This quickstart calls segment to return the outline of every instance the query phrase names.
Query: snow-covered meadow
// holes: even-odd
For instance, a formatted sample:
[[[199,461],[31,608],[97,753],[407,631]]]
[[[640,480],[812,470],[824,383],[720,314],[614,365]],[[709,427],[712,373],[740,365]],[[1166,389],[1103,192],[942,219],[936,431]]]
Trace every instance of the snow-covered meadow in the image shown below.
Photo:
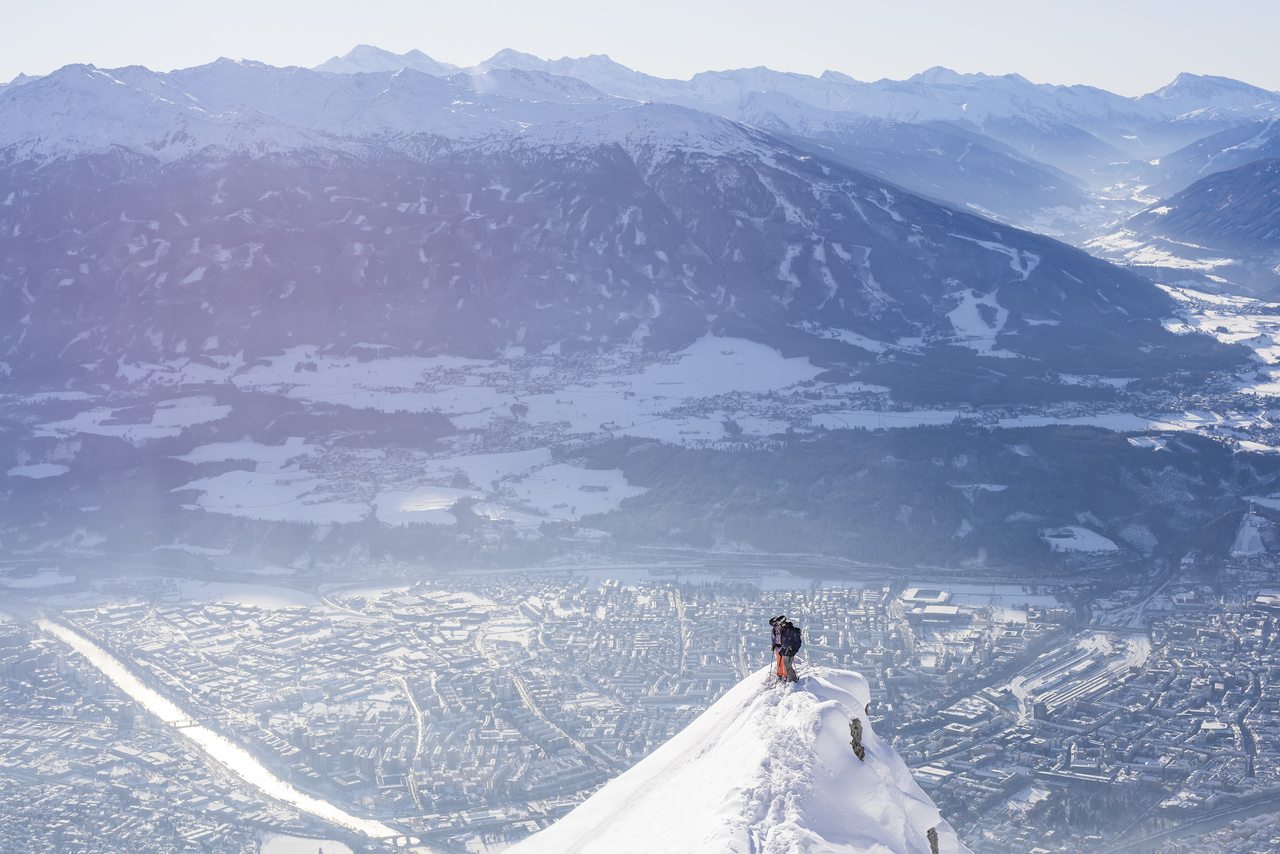
[[[902,406],[885,387],[826,373],[814,362],[747,339],[708,335],[673,353],[656,353],[626,346],[594,354],[526,351],[514,346],[497,358],[401,355],[386,346],[352,345],[346,355],[306,344],[248,363],[240,354],[216,354],[162,364],[120,364],[119,374],[136,398],[60,395],[39,401],[59,414],[35,423],[34,435],[60,441],[56,454],[8,468],[10,480],[75,477],[79,437],[116,438],[139,448],[159,442],[194,443],[173,456],[189,474],[170,491],[187,510],[262,521],[327,526],[374,521],[384,526],[457,531],[465,513],[496,529],[531,537],[545,523],[576,523],[588,515],[611,512],[644,491],[618,471],[587,468],[566,446],[626,438],[705,448],[758,447],[783,435],[859,429],[879,430],[975,422],[997,428],[1091,426],[1131,434],[1130,443],[1154,451],[1166,448],[1170,432],[1205,432],[1254,450],[1272,449],[1255,434],[1272,426],[1269,411],[1243,409],[1133,412],[1116,405],[1075,404],[988,410]],[[237,429],[245,400],[283,399],[306,411],[444,418],[453,432],[416,448],[337,442],[320,435],[264,438]],[[1170,291],[1187,309],[1170,327],[1249,343],[1267,363],[1280,359],[1280,328],[1255,301]],[[952,313],[957,344],[992,356],[1002,316],[997,294],[969,291]],[[1085,529],[1067,528],[1041,532],[1047,551],[1104,555],[1119,549],[1110,539]],[[1063,385],[1124,389],[1127,381],[1062,374]],[[885,342],[848,341],[879,356],[913,346],[910,341]],[[1014,253],[1008,265],[1020,276],[1029,275],[1037,259]],[[844,341],[841,330],[803,330]],[[1260,380],[1243,391],[1264,391]]]

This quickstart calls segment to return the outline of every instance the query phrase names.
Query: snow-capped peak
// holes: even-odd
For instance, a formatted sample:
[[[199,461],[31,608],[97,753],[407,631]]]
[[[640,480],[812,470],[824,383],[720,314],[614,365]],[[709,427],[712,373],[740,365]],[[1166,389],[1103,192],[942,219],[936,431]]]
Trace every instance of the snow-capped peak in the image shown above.
[[[331,73],[370,73],[399,71],[406,68],[438,76],[448,75],[458,70],[457,66],[437,61],[416,48],[400,55],[371,45],[360,44],[341,57],[335,56],[315,67],[316,71]]]
[[[871,730],[865,713],[870,694],[865,678],[854,672],[816,667],[795,685],[772,685],[766,669],[750,675],[669,742],[610,783],[554,825],[511,849],[513,854],[680,851],[754,852],[765,854],[799,851],[892,854],[930,852],[929,831],[936,830],[940,853],[967,851],[896,753]],[[860,726],[861,760],[853,748],[853,730]]]
[[[938,85],[979,83],[983,81],[993,81],[1006,80],[1016,84],[1033,85],[1024,76],[1014,73],[999,75],[992,75],[981,72],[965,73],[943,66],[933,66],[908,78],[908,82],[914,82]]]
[[[566,102],[587,101],[608,98],[604,93],[579,79],[531,69],[493,67],[470,69],[451,76],[450,81],[467,86],[478,93],[531,102],[560,101]]]
[[[28,75],[24,73],[20,73],[6,84],[0,84],[0,86],[20,86],[40,78],[38,76]]]
[[[683,91],[684,83],[651,76],[627,67],[602,54],[594,54],[579,58],[567,57],[549,60],[510,49],[505,49],[477,65],[473,71],[483,71],[493,69],[514,69],[543,72],[580,79],[600,91],[609,95],[635,100],[674,98]]]
[[[1203,75],[1186,72],[1178,74],[1172,82],[1150,93],[1150,97],[1165,100],[1186,96],[1193,96],[1202,98],[1216,96],[1225,93],[1244,93],[1252,97],[1275,98],[1278,94],[1231,78],[1212,75]]]
[[[519,138],[539,144],[598,144],[622,141],[651,149],[683,146],[703,150],[739,150],[754,143],[751,133],[719,117],[667,103],[637,110],[636,103],[608,96],[580,79],[537,69],[491,68],[438,76],[406,68],[395,71],[332,74],[300,68],[276,68],[252,62],[222,60],[202,66],[160,74],[138,66],[108,70],[86,65],[67,66],[32,83],[0,89],[0,156],[7,160],[39,159],[122,149],[169,162],[209,148],[253,155],[313,149],[357,152],[374,139],[384,146],[423,135],[451,141],[509,141]]]
[[[966,75],[944,66],[933,66],[910,77],[908,81],[937,84],[942,83],[955,83],[962,82],[970,77],[985,78],[986,74]]]
[[[500,50],[487,60],[483,61],[476,66],[479,69],[497,68],[529,70],[543,70],[551,63],[535,55],[508,48]]]
[[[1209,113],[1226,111],[1231,114],[1262,117],[1280,112],[1280,93],[1264,89],[1232,78],[1183,72],[1167,85],[1141,97],[1139,101],[1146,104],[1158,105],[1165,110],[1178,114],[1189,113]]]

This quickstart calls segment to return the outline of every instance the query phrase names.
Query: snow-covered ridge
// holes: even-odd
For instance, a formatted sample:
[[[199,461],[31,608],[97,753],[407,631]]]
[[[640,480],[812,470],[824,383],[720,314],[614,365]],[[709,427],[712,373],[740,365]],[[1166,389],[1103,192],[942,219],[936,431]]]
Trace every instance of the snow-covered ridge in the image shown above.
[[[75,64],[28,83],[0,89],[0,160],[16,161],[125,150],[170,162],[209,149],[256,156],[280,152],[322,150],[360,154],[370,151],[411,151],[422,136],[464,145],[650,143],[731,151],[755,146],[745,129],[724,118],[673,104],[645,104],[606,95],[581,80],[538,70],[487,68],[437,76],[407,67],[394,71],[340,74],[225,60],[161,74],[138,66],[110,70]]]
[[[903,80],[860,81],[833,70],[816,76],[759,67],[699,72],[686,81],[652,76],[620,64],[605,55],[546,59],[506,48],[474,68],[538,70],[579,79],[607,93],[631,99],[668,100],[704,106],[729,103],[756,92],[778,92],[815,106],[907,121],[956,120],[980,121],[989,116],[1027,116],[1104,120],[1120,117],[1172,118],[1197,110],[1217,110],[1248,114],[1273,114],[1280,108],[1280,94],[1228,78],[1183,73],[1166,86],[1140,97],[1128,97],[1090,86],[1034,83],[1017,74],[961,73],[938,65]],[[341,62],[349,62],[352,71],[406,67],[425,69],[430,59],[417,50],[399,56],[362,45],[340,60],[336,57],[316,68],[339,71]]]
[[[777,854],[794,851],[893,854],[929,852],[928,832],[935,830],[943,854],[968,851],[893,750],[871,730],[865,714],[870,693],[865,679],[857,673],[822,667],[809,670],[796,685],[774,685],[767,669],[753,673],[666,744],[606,786],[558,822],[512,849],[513,854],[572,854],[683,851]],[[854,754],[851,729],[860,724],[864,760]]]
[[[768,92],[790,99],[794,109],[817,111],[811,121],[830,123],[832,113],[908,122],[949,122],[971,128],[1008,121],[1052,135],[1068,127],[1125,146],[1115,128],[1225,114],[1244,119],[1280,115],[1280,94],[1226,79],[1186,76],[1143,98],[1128,98],[1091,87],[1035,84],[1018,75],[963,74],[937,67],[902,81],[863,82],[832,71],[817,77],[758,68],[702,72],[685,81],[658,78],[635,71],[601,55],[551,60],[507,50],[467,70],[441,63],[416,50],[398,55],[364,44],[311,70],[224,59],[202,66],[159,73],[137,66],[109,70],[72,64],[41,78],[20,78],[0,88],[0,150],[9,160],[50,157],[123,148],[168,160],[212,147],[251,155],[316,148],[353,150],[371,142],[424,134],[462,142],[517,138],[537,128],[556,141],[578,141],[574,129],[588,125],[586,143],[596,142],[602,120],[638,101],[655,101],[732,117],[743,114],[741,103]],[[992,131],[999,137],[1019,133],[1005,125]],[[613,141],[619,128],[610,124],[606,138]],[[803,114],[788,122],[803,125]]]
[[[457,66],[437,61],[418,50],[411,50],[403,54],[398,54],[370,45],[360,44],[343,56],[335,56],[315,67],[317,71],[332,73],[362,73],[395,72],[406,68],[430,74],[445,76],[458,70]]]
[[[1247,112],[1265,108],[1260,106],[1277,101],[1277,93],[1236,80],[1219,76],[1193,74],[1185,72],[1180,74],[1169,84],[1141,97],[1139,102],[1160,104],[1163,109],[1184,112],[1209,108]]]

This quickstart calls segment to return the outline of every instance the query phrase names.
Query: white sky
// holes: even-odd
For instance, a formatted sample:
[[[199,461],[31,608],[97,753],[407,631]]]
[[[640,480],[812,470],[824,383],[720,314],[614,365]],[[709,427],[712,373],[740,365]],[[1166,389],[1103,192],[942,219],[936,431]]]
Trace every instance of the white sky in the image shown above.
[[[549,58],[605,52],[621,63],[656,75],[686,78],[697,71],[760,65],[812,74],[831,68],[861,79],[902,78],[934,65],[992,73],[1018,72],[1037,82],[1086,83],[1133,95],[1156,88],[1183,71],[1230,76],[1272,89],[1280,89],[1276,41],[1280,28],[1280,0],[833,0],[480,0],[21,0],[0,0],[0,81],[20,73],[41,74],[75,61],[107,67],[140,64],[159,70],[201,64],[222,56],[310,66],[365,42],[399,52],[417,48],[440,60],[468,66],[507,46]]]

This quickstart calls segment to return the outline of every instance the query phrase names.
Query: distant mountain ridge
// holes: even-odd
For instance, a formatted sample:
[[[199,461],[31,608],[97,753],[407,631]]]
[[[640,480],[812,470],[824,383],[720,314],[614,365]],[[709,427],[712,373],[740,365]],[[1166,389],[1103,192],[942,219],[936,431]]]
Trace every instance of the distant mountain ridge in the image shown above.
[[[444,76],[459,70],[457,66],[437,61],[418,50],[412,50],[400,55],[374,46],[362,44],[357,46],[343,56],[335,56],[315,67],[317,71],[333,73],[355,73],[395,71],[409,69],[436,75]]]
[[[1184,74],[1154,92],[1133,99],[1093,87],[1035,84],[1020,75],[966,74],[935,66],[904,80],[859,81],[833,70],[814,76],[759,67],[697,73],[687,80],[665,79],[633,70],[603,55],[548,60],[508,48],[466,70],[438,61],[415,49],[399,55],[367,44],[315,66],[318,74],[332,78],[391,75],[393,83],[373,115],[352,115],[351,108],[372,93],[351,94],[375,83],[329,81],[333,88],[322,115],[314,103],[291,115],[281,110],[288,93],[278,92],[274,107],[259,97],[228,104],[224,93],[200,92],[200,75],[231,60],[174,72],[157,88],[141,78],[152,73],[140,68],[106,70],[74,65],[46,77],[64,77],[75,67],[148,90],[154,101],[138,110],[178,128],[167,140],[150,143],[154,154],[180,156],[201,144],[217,144],[251,153],[297,147],[291,135],[438,132],[451,137],[476,139],[504,129],[469,108],[466,88],[527,103],[598,100],[660,101],[714,113],[822,146],[832,156],[925,195],[1019,227],[1083,242],[1118,216],[1092,195],[1113,198],[1115,185],[1126,181],[1179,190],[1200,174],[1171,186],[1180,167],[1146,165],[1218,132],[1226,133],[1280,115],[1280,94],[1226,78]],[[405,99],[405,88],[428,89],[426,82],[408,83],[412,74],[448,81],[437,97],[452,97],[452,122],[429,104]],[[208,119],[231,110],[241,113],[240,130],[209,131]],[[262,96],[276,91],[277,83],[247,83],[255,63],[241,61],[244,88],[263,87]],[[246,130],[258,120],[282,122],[283,126],[261,138]],[[545,117],[511,115],[506,128],[545,123]],[[40,78],[19,78],[0,90],[11,92]],[[880,143],[873,138],[872,122],[879,122]],[[128,125],[115,130],[127,136],[136,129]],[[30,127],[18,116],[14,128]],[[306,69],[287,69],[298,78]],[[1131,203],[1125,215],[1142,207]],[[51,127],[52,137],[67,134]]]
[[[1115,147],[1074,123],[1083,107],[1017,108],[1009,93],[1057,97],[1021,79],[934,72],[884,87],[886,104],[956,106],[977,87],[984,122],[865,115],[838,107],[862,85],[834,73],[815,78],[756,69],[700,76],[694,97],[618,97],[619,87],[664,86],[598,56],[580,62],[587,80],[523,55],[504,53],[481,69],[422,71],[372,50],[349,59],[390,68],[341,73],[226,59],[168,73],[76,65],[0,88],[0,370],[10,411],[7,470],[62,472],[41,480],[11,475],[5,545],[38,550],[52,537],[99,542],[119,554],[178,541],[293,560],[347,561],[349,551],[443,564],[497,546],[504,555],[583,548],[579,521],[602,543],[792,544],[860,558],[1058,563],[1039,531],[1082,524],[1126,550],[1182,541],[1126,506],[1047,502],[990,474],[977,481],[959,469],[977,465],[969,433],[1066,421],[1126,429],[1196,421],[1159,413],[1237,385],[1257,350],[1188,320],[1181,295],[1028,228],[1116,213],[1152,206],[1140,183],[1103,188],[1023,151],[1032,141],[1088,158]],[[537,505],[513,491],[516,474],[444,476],[398,462],[399,448],[430,456],[540,453],[536,470],[608,469],[615,480],[562,481],[554,499]],[[285,476],[241,465],[194,479],[181,457],[205,445],[247,440],[267,448],[298,440],[312,450]],[[868,445],[862,464],[828,433],[938,424],[909,454]],[[780,475],[708,502],[720,463],[746,460],[751,474],[784,460]],[[1023,480],[1055,488],[1080,457],[1076,439],[1050,447]],[[955,484],[990,483],[1048,513],[1044,520],[1003,504],[980,514]],[[393,495],[427,484],[458,500],[422,522]],[[830,490],[812,486],[830,471],[873,478],[837,478],[853,498],[818,513]],[[722,507],[744,508],[742,533],[690,520]],[[698,449],[667,472],[652,447]],[[1233,463],[1215,456],[1206,476],[1237,485]],[[936,454],[937,437],[962,439],[951,459]],[[1204,506],[1204,487],[1185,487],[1176,500]],[[269,502],[235,492],[260,488],[286,493]],[[366,478],[361,453],[386,461]],[[136,532],[134,518],[158,519],[150,532]],[[1087,105],[1106,97],[1067,92]]]
[[[1233,126],[1202,138],[1160,159],[1152,169],[1153,189],[1162,195],[1171,195],[1212,174],[1236,168],[1256,161],[1280,157],[1280,116]]]
[[[745,336],[849,372],[886,359],[905,372],[890,386],[942,375],[973,359],[996,360],[997,371],[972,373],[1000,383],[1048,371],[1132,376],[1229,364],[1236,356],[1207,338],[1173,335],[1160,324],[1174,305],[1146,282],[1051,240],[954,211],[829,159],[818,158],[758,129],[691,107],[608,98],[580,81],[544,72],[498,68],[439,77],[411,70],[343,75],[224,60],[171,73],[72,66],[0,95],[0,175],[14,193],[0,209],[0,274],[5,281],[0,357],[18,373],[103,364],[100,353],[163,362],[202,347],[262,356],[301,343],[340,347],[362,340],[408,352],[492,355],[512,347],[602,350],[623,344],[670,349],[710,332]],[[963,397],[973,378],[954,386]]]
[[[1155,144],[1178,147],[1169,140],[1191,141],[1208,122],[1249,120],[1280,114],[1280,94],[1228,78],[1182,73],[1165,86],[1135,99],[1085,85],[1034,84],[1018,74],[996,75],[959,73],[938,65],[906,79],[862,82],[833,70],[814,76],[759,67],[697,73],[687,81],[655,77],[630,69],[604,55],[552,60],[504,49],[475,67],[539,70],[580,79],[608,94],[639,100],[669,100],[718,111],[754,92],[769,91],[784,94],[810,106],[908,122],[941,121],[975,125],[1030,154],[1033,148],[1052,164],[1085,167],[1109,150],[1129,156],[1150,156],[1150,146],[1135,130],[1154,138]],[[1068,145],[1054,145],[1062,134],[1070,136],[1073,128],[1097,138],[1102,145],[1082,161]],[[422,55],[414,51],[401,57],[406,67],[421,67]]]
[[[1122,230],[1097,240],[1102,253],[1131,263],[1159,281],[1187,285],[1205,290],[1253,294],[1274,300],[1280,293],[1280,157],[1249,160],[1242,165],[1208,174],[1185,189],[1149,207],[1124,221]]]

